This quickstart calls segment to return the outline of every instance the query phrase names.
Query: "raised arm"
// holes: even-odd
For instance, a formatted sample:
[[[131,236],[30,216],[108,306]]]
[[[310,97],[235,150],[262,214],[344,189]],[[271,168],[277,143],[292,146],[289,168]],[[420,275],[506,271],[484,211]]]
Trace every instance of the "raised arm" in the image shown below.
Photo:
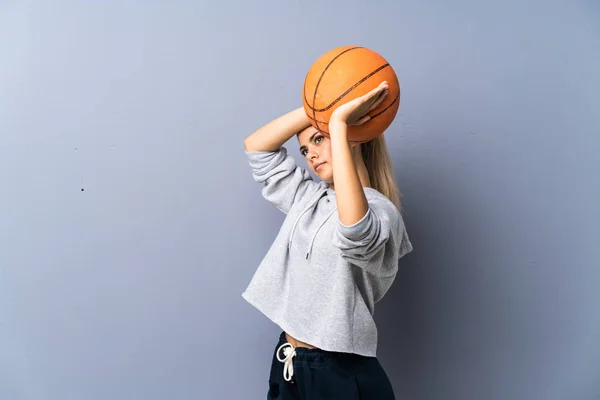
[[[281,116],[273,120],[260,128],[249,136],[245,138],[244,143],[245,148],[247,152],[270,151],[276,151],[286,142],[291,138],[309,126],[310,123],[303,108],[301,107]]]
[[[355,99],[339,107],[333,113],[329,124],[333,167],[333,176],[340,222],[345,225],[353,225],[362,219],[368,211],[368,204],[353,156],[347,133],[347,127],[351,125],[361,125],[369,120],[367,113],[381,104],[387,95],[388,84],[384,81],[375,89],[363,96]]]
[[[293,156],[291,156],[283,145],[287,141],[297,133],[308,127],[310,123],[303,108],[298,108],[279,117],[260,128],[244,140],[246,152],[254,180],[262,184],[262,194],[264,198],[284,213],[288,213],[293,205],[305,195],[309,195],[319,188],[306,169],[298,166]]]

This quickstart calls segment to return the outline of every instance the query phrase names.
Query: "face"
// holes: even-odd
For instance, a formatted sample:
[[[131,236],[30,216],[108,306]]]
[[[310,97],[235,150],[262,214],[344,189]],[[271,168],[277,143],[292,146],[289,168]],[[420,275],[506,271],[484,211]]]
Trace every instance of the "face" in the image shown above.
[[[333,182],[333,172],[331,164],[331,154],[330,139],[315,128],[311,126],[297,134],[298,141],[300,146],[300,153],[306,160],[308,166],[313,173],[323,181],[332,184]]]

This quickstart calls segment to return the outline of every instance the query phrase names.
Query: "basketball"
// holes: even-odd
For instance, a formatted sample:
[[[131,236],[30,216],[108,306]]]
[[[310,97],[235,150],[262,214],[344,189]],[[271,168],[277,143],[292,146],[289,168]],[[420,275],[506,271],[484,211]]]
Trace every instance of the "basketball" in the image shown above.
[[[361,125],[355,126],[348,126],[348,141],[355,143],[360,143],[369,141],[380,135],[390,126],[396,115],[400,102],[400,86],[395,72],[389,63],[378,53],[367,48],[354,46],[342,46],[329,51],[318,58],[313,64],[306,75],[303,90],[303,107],[312,125],[318,130],[329,135],[328,124],[333,111],[341,105],[366,94],[377,87],[382,81],[387,81],[389,86],[388,94],[383,103],[369,113],[370,119]]]

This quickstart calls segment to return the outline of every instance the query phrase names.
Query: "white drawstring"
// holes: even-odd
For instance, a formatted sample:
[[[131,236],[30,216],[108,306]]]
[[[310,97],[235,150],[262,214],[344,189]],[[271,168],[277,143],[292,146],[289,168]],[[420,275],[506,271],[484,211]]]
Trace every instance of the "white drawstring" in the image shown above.
[[[284,363],[284,370],[283,374],[286,381],[290,381],[292,377],[294,372],[293,367],[293,358],[296,354],[295,348],[289,343],[285,343],[279,347],[277,351],[277,358],[280,362]],[[280,358],[280,352],[283,347],[284,359]]]

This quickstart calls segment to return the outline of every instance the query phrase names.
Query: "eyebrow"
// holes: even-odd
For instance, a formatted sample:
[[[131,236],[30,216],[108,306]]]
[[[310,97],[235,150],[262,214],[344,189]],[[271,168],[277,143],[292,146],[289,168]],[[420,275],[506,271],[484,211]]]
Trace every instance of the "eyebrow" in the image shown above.
[[[317,132],[314,132],[311,136],[309,140],[309,142],[313,142],[314,141],[314,137],[319,133],[319,131],[315,131]],[[299,148],[300,153],[304,150],[302,149],[306,149],[306,147],[307,146],[303,145]]]

